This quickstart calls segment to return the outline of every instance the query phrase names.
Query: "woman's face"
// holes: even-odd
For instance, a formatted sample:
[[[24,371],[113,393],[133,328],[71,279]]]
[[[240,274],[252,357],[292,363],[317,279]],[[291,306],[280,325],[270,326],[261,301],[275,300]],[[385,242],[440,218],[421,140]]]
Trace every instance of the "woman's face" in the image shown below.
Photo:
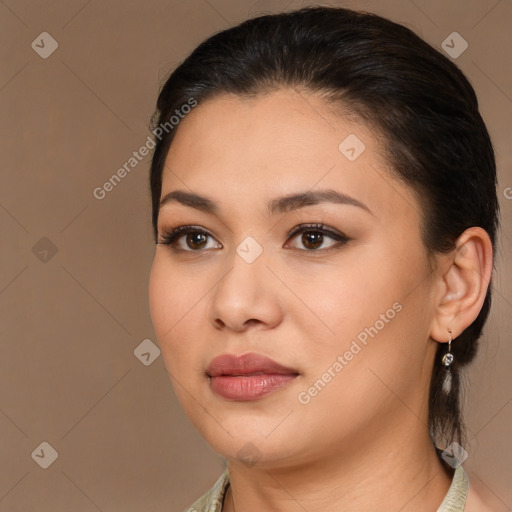
[[[173,245],[157,245],[149,285],[150,315],[175,392],[188,416],[213,448],[228,458],[271,466],[301,463],[339,454],[357,453],[361,445],[405,429],[426,429],[428,388],[436,343],[428,337],[440,289],[420,236],[420,206],[413,191],[390,176],[379,145],[384,142],[361,123],[338,116],[318,96],[283,89],[249,100],[226,94],[198,105],[180,123],[163,171],[162,198],[169,197],[161,207],[158,222],[159,240],[178,226],[194,226],[177,234]]]

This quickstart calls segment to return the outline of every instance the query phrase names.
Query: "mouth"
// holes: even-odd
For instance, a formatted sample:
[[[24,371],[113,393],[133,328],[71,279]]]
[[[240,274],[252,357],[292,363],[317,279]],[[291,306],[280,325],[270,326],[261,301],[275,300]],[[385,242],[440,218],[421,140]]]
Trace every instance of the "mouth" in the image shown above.
[[[256,400],[275,392],[295,379],[300,374],[296,370],[282,365],[264,356],[252,353],[239,356],[228,354],[219,356],[212,360],[206,371],[210,384],[211,390],[216,394],[228,400],[237,401],[247,401]]]

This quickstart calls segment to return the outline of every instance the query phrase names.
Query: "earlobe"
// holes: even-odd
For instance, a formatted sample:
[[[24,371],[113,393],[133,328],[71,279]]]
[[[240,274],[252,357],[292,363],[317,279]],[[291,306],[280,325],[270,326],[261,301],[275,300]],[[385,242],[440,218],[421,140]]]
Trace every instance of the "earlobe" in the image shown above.
[[[493,262],[492,243],[486,231],[478,227],[473,227],[468,229],[457,239],[455,248],[450,256],[450,263],[442,276],[443,284],[443,293],[437,306],[430,335],[435,340],[441,342],[447,342],[447,329],[452,329],[454,339],[476,319],[482,307],[491,278]]]

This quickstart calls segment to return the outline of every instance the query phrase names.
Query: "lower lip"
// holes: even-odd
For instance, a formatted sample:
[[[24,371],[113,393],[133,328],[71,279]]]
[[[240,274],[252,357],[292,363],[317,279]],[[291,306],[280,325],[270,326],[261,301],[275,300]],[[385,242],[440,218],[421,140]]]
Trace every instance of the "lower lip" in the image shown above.
[[[275,391],[284,386],[296,378],[297,374],[261,374],[257,375],[237,376],[218,376],[210,378],[211,388],[213,392],[229,400],[246,401],[255,400],[270,394]]]

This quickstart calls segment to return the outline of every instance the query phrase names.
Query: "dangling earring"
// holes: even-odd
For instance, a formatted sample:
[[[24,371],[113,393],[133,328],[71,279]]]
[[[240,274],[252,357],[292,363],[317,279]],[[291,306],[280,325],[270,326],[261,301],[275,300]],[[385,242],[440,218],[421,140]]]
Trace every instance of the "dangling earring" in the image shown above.
[[[448,348],[448,352],[443,356],[442,360],[442,364],[448,369],[453,362],[454,361],[454,357],[451,351],[452,333],[451,329],[448,329],[449,335]]]
[[[444,379],[442,387],[443,387],[443,391],[447,394],[449,394],[451,390],[452,384],[452,377],[451,366],[454,360],[454,356],[451,352],[452,332],[451,329],[448,329],[449,336],[448,347],[448,352],[444,354],[441,361],[446,370]]]

